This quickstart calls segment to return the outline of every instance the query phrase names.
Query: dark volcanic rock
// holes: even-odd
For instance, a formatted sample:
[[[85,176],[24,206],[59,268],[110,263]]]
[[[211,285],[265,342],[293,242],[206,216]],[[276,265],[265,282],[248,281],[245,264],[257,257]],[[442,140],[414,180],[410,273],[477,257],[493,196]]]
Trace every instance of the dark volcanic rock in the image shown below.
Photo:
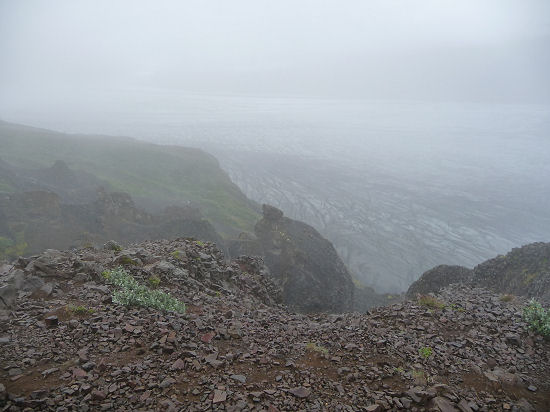
[[[522,295],[536,298],[541,301],[550,303],[550,243],[538,242],[515,248],[505,255],[488,260],[475,267],[473,271],[472,285],[489,288],[501,293],[511,293],[517,295]]]
[[[101,244],[110,239],[125,243],[140,241],[152,238],[174,238],[184,236],[194,237],[202,240],[215,242],[223,248],[223,241],[212,225],[205,219],[195,207],[170,207],[156,216],[136,207],[130,195],[119,192],[110,192],[100,189],[95,192],[95,199],[89,203],[67,204],[63,202],[61,197],[55,193],[46,191],[29,191],[0,196],[0,239],[7,243],[10,248],[0,243],[0,258],[14,258],[16,250],[27,255],[39,253],[48,248],[67,249],[73,247]],[[8,226],[19,228],[17,233],[7,230]]]
[[[486,289],[455,285],[444,288],[436,296],[442,307],[426,307],[410,301],[370,310],[368,314],[298,314],[278,304],[280,292],[258,259],[243,257],[229,264],[212,244],[181,238],[174,241],[142,242],[122,251],[91,249],[62,252],[53,251],[19,261],[0,272],[0,287],[21,275],[41,278],[44,282],[56,284],[50,296],[17,289],[15,302],[0,320],[0,409],[9,411],[28,410],[114,410],[341,411],[451,411],[550,410],[550,342],[528,329],[520,314],[527,300],[520,297],[507,303]],[[154,275],[161,281],[156,287],[187,303],[186,314],[118,304],[104,298],[117,289],[99,276],[83,283],[73,281],[85,263],[108,270],[114,268],[117,254],[141,260],[142,265],[130,265],[126,268],[142,286]],[[58,317],[57,327],[48,328],[43,320],[52,316]]]
[[[266,265],[270,268],[271,274],[282,286],[285,303],[300,310],[307,312],[319,312],[323,311],[340,312],[353,309],[353,299],[354,287],[351,276],[330,242],[324,238],[313,228],[307,224],[284,217],[281,211],[269,205],[263,205],[264,218],[255,225],[255,232],[262,250]]]
[[[440,265],[426,272],[416,281],[410,286],[407,292],[407,296],[412,298],[417,294],[425,294],[433,292],[438,292],[443,288],[454,283],[466,283],[472,277],[472,270],[461,266]]]
[[[453,283],[461,283],[477,287],[486,287],[496,292],[533,297],[544,303],[550,303],[550,243],[538,242],[514,249],[504,256],[500,255],[495,258],[486,261],[477,266],[473,270],[458,266],[451,266],[441,265],[426,272],[408,288],[407,296],[412,297],[417,293],[424,294],[438,291],[442,288]]]

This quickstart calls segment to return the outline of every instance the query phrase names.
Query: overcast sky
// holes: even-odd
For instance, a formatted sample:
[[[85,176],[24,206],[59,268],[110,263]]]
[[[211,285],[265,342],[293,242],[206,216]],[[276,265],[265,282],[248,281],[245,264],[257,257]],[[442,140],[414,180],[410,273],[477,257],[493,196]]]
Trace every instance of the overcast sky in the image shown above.
[[[0,110],[13,102],[31,102],[44,97],[69,99],[91,90],[95,92],[155,88],[196,92],[390,99],[525,102],[550,102],[550,0],[510,0],[230,0],[165,1],[121,0],[36,0],[0,0]]]

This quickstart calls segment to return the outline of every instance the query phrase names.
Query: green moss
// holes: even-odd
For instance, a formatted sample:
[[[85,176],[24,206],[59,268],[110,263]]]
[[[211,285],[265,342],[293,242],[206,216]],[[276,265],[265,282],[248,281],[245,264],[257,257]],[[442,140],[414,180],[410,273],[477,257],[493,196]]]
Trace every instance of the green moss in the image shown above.
[[[169,254],[176,259],[178,260],[182,260],[183,258],[183,257],[180,251],[178,250],[174,251]]]
[[[124,265],[129,266],[134,265],[132,266],[137,266],[138,264],[136,261],[127,256],[121,256],[118,260],[118,262]]]
[[[154,275],[151,275],[148,280],[150,287],[155,288],[157,288],[160,284],[160,278]]]
[[[445,303],[444,303],[436,298],[429,295],[423,295],[418,298],[418,302],[420,305],[428,307],[434,309],[443,309],[446,307]]]
[[[306,346],[306,350],[320,353],[326,355],[329,353],[328,349],[322,346],[316,344],[312,342],[309,342]]]
[[[86,306],[80,305],[76,306],[72,305],[68,305],[65,309],[67,313],[71,314],[80,315],[92,314],[96,311],[94,309],[85,307]]]
[[[433,352],[432,348],[428,347],[421,347],[419,350],[419,354],[426,359],[427,359],[432,356]]]

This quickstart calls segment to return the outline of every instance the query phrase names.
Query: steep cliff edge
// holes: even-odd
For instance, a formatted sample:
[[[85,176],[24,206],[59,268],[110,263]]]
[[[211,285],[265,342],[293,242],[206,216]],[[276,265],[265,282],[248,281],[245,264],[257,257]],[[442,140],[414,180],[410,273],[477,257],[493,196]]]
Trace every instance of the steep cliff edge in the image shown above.
[[[272,275],[282,287],[284,299],[286,304],[301,311],[310,312],[340,312],[352,310],[354,306],[354,286],[351,276],[330,242],[324,238],[312,227],[304,223],[283,216],[283,212],[278,209],[268,205],[263,205],[263,218],[255,224],[255,239],[245,238],[233,243],[230,247],[230,253],[236,255],[249,253],[262,255]]]

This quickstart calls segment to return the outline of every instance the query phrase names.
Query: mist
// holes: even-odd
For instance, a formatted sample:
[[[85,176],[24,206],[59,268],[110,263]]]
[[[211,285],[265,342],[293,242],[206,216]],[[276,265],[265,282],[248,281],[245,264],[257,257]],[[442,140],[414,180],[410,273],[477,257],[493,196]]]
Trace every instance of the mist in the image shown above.
[[[149,142],[197,147],[214,155],[231,178],[250,199],[279,207],[290,217],[309,223],[329,239],[355,277],[380,291],[402,291],[424,271],[440,263],[471,266],[527,242],[548,241],[550,218],[546,205],[550,202],[550,75],[550,4],[546,1],[489,0],[485,1],[205,1],[84,1],[0,1],[0,119],[64,132],[131,136]]]
[[[262,1],[164,1],[160,2],[138,1],[57,1],[53,4],[37,1],[4,1],[0,2],[0,49],[3,63],[0,69],[0,107],[4,110],[74,101],[94,108],[97,93],[155,89],[221,94],[237,94],[454,101],[484,101],[517,103],[550,102],[550,85],[546,71],[550,61],[550,5],[545,1],[391,1]]]

